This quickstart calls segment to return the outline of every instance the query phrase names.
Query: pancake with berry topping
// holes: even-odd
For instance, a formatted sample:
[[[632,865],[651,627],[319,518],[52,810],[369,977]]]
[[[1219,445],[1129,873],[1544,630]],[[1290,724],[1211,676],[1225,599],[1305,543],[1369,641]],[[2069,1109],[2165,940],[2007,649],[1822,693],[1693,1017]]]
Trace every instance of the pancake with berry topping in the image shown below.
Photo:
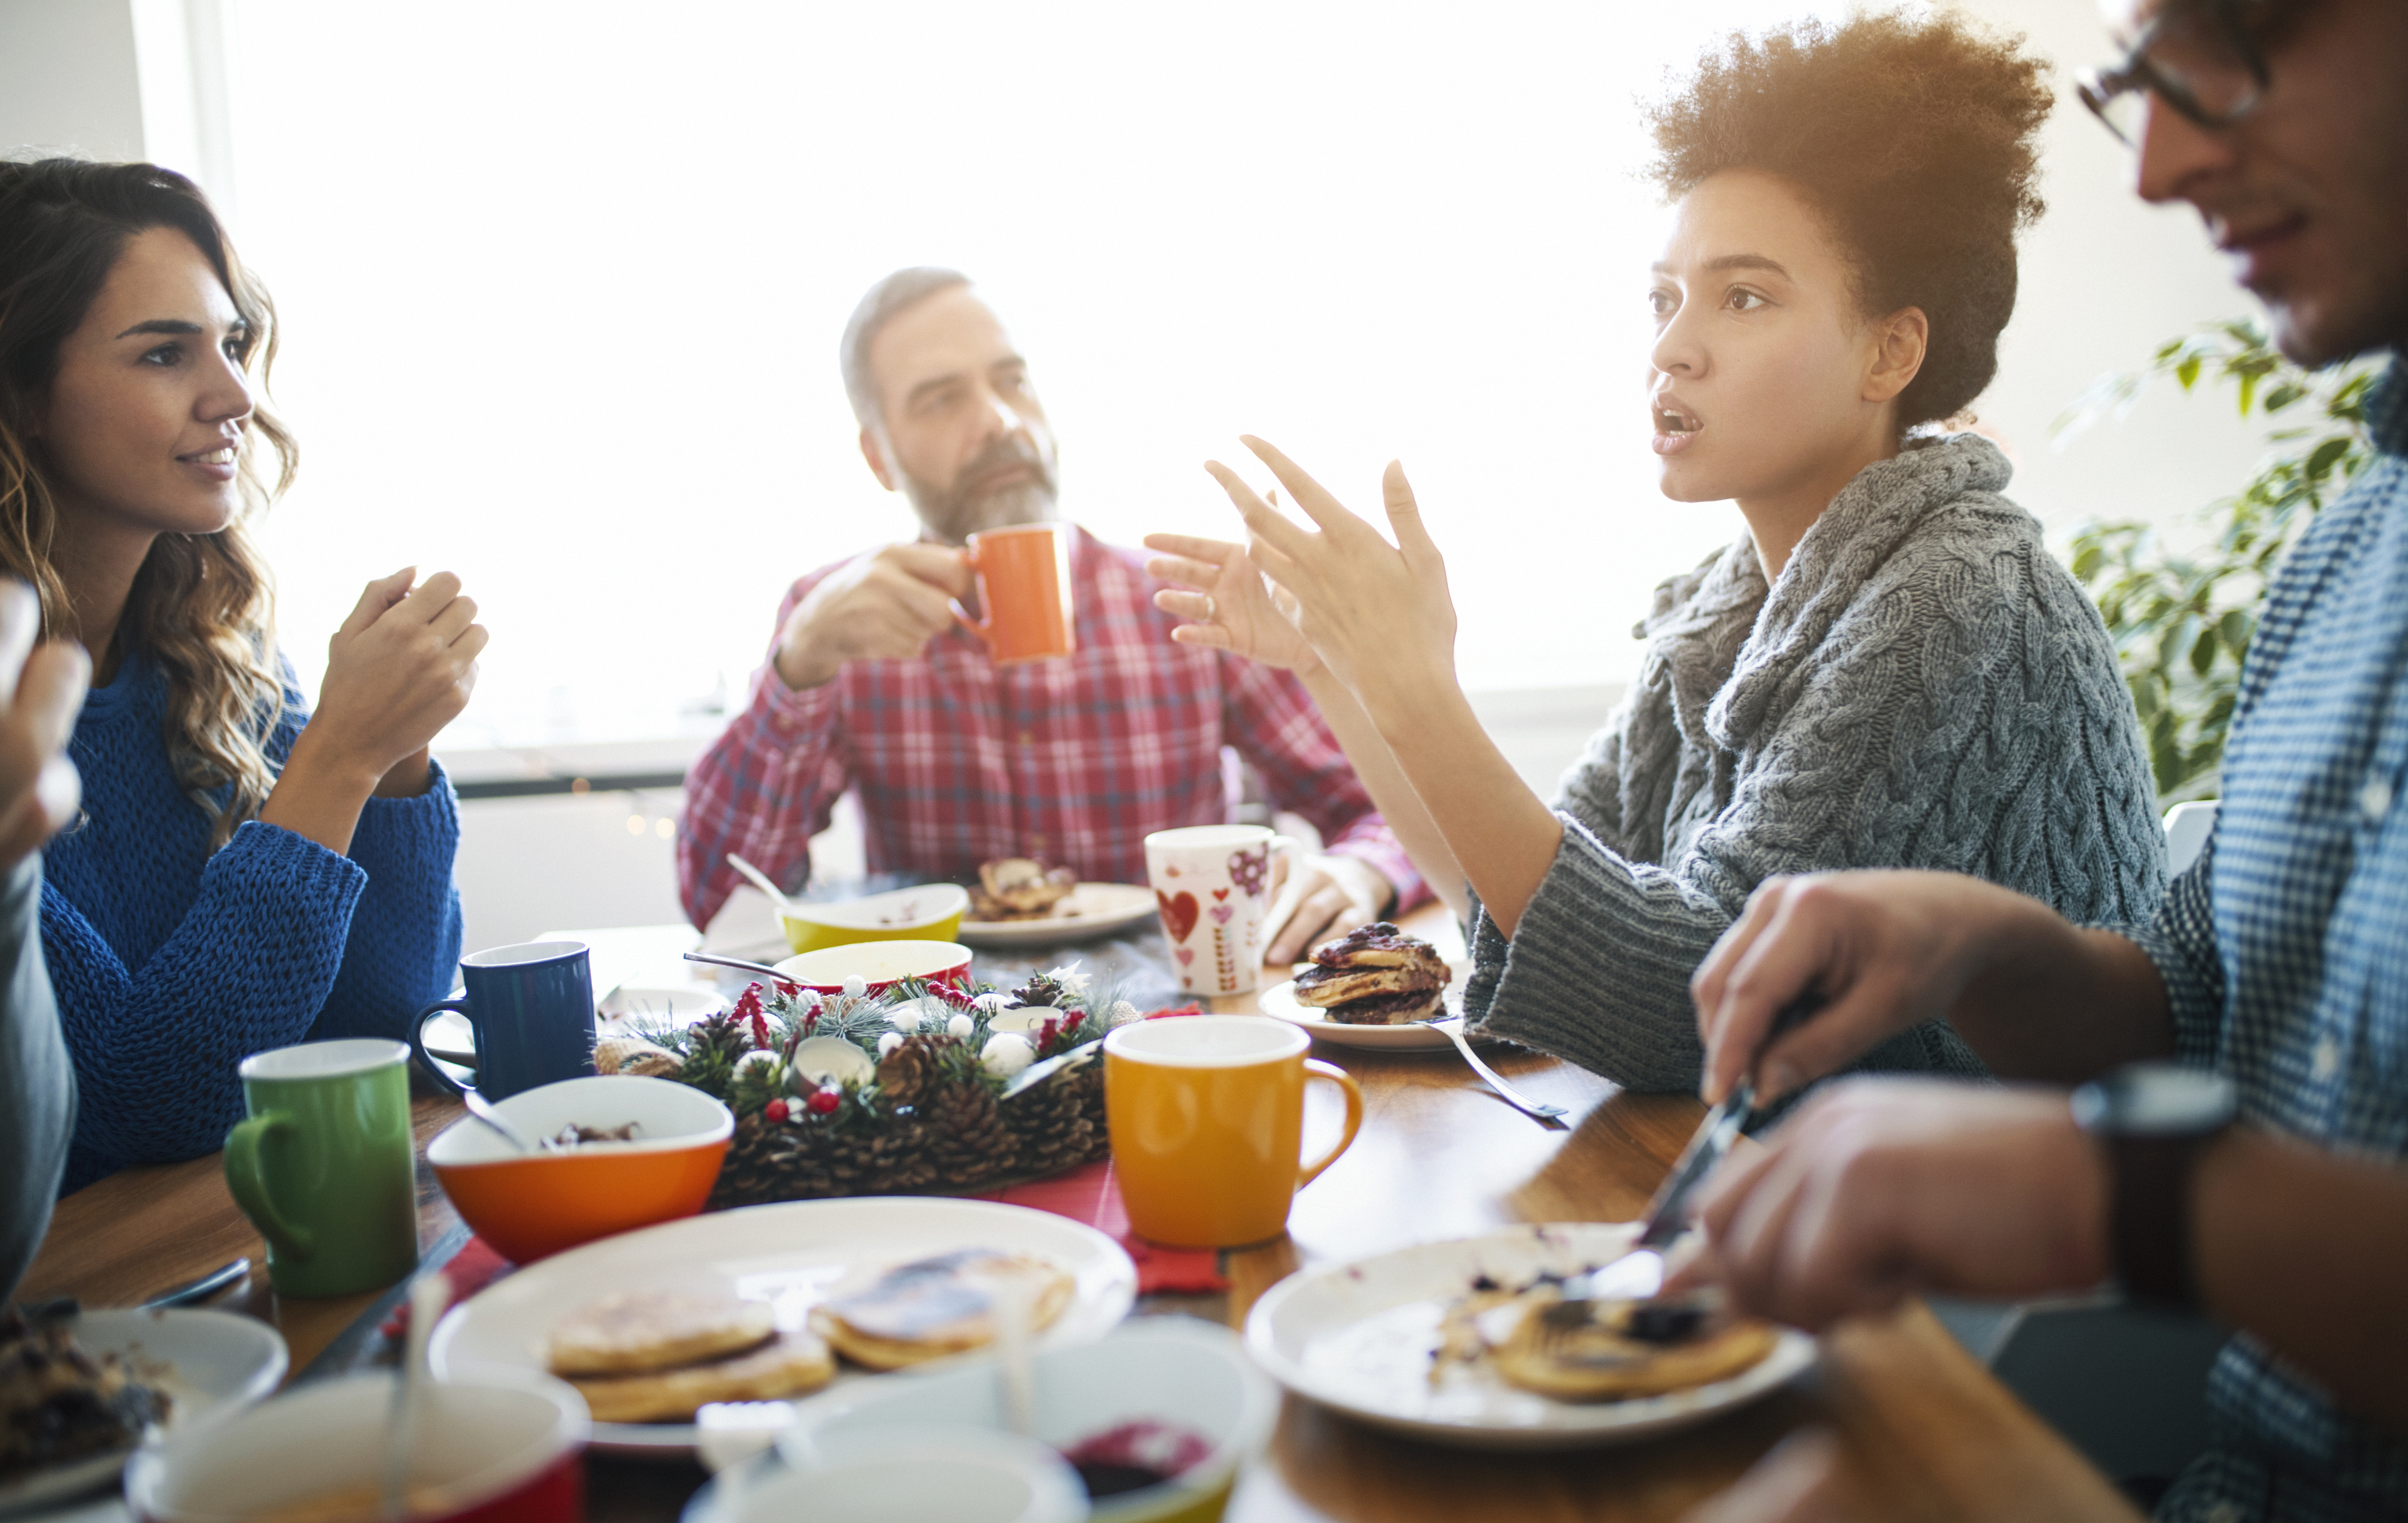
[[[813,1327],[848,1358],[874,1370],[891,1370],[984,1346],[995,1340],[997,1300],[1015,1290],[1025,1300],[1031,1333],[1048,1327],[1067,1306],[1076,1286],[1073,1277],[1051,1261],[1025,1255],[974,1247],[896,1266],[865,1289],[829,1300],[812,1311]]]
[[[1403,933],[1392,923],[1374,922],[1312,950],[1312,968],[1297,978],[1292,989],[1298,1003],[1322,1010],[1328,1020],[1350,1025],[1393,1025],[1428,1018],[1442,1009],[1445,986],[1452,981],[1453,971],[1428,942]]]

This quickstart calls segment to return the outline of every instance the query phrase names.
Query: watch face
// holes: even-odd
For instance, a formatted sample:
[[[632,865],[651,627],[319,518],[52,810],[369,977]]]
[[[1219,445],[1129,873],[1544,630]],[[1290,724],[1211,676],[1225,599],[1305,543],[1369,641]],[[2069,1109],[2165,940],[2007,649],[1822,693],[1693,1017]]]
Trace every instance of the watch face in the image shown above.
[[[2102,1102],[2096,1119],[2085,1121],[2094,1128],[2124,1136],[2185,1135],[2213,1130],[2230,1122],[2236,1107],[2231,1081],[2214,1071],[2170,1063],[2143,1063],[2126,1066],[2102,1078],[2095,1085]]]

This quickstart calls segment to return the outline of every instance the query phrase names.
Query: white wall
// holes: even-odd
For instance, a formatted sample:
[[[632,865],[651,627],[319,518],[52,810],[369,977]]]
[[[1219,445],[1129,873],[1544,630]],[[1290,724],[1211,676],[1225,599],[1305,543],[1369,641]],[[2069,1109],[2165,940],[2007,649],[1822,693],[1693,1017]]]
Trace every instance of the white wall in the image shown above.
[[[141,157],[144,142],[131,7],[126,0],[0,0],[0,152],[39,151],[81,152],[99,159]]]

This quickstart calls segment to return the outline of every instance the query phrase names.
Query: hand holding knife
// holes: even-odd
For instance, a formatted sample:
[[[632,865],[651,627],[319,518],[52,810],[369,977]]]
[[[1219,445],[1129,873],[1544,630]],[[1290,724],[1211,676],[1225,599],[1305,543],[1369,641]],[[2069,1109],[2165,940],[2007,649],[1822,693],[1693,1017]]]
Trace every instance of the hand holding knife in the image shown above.
[[[1736,1087],[1707,1114],[1641,1218],[1641,1231],[1632,1251],[1614,1262],[1566,1283],[1563,1293],[1565,1299],[1651,1299],[1662,1286],[1665,1251],[1689,1225],[1691,1202],[1701,1184],[1714,1172],[1738,1137],[1756,1119],[1754,1063]],[[1770,1025],[1756,1056],[1780,1037],[1812,1017],[1827,1001],[1812,988],[1781,1009]]]

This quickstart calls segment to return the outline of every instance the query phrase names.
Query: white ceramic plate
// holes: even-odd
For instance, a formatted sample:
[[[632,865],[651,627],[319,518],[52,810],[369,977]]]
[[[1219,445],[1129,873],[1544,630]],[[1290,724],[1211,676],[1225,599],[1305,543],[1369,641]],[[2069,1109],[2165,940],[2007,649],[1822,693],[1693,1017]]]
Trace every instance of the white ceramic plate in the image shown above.
[[[896,1263],[962,1248],[983,1247],[1043,1257],[1075,1276],[1073,1300],[1035,1346],[1068,1345],[1098,1337],[1124,1320],[1134,1301],[1137,1273],[1126,1253],[1109,1235],[1053,1214],[990,1201],[890,1196],[781,1203],[709,1214],[602,1240],[538,1262],[502,1279],[447,1315],[430,1340],[430,1364],[438,1379],[480,1363],[539,1371],[551,1326],[568,1312],[613,1292],[650,1288],[723,1290],[774,1304],[781,1328],[800,1329],[813,1304],[858,1286]],[[595,1445],[613,1452],[685,1452],[696,1444],[693,1424],[595,1424]],[[837,1381],[873,1377],[840,1364]]]
[[[1327,1019],[1322,1010],[1301,1004],[1295,999],[1293,980],[1262,990],[1258,997],[1259,1013],[1300,1026],[1316,1037],[1340,1045],[1391,1050],[1452,1049],[1452,1041],[1443,1033],[1414,1023],[1399,1025],[1351,1025]],[[1461,1017],[1464,987],[1472,965],[1467,960],[1449,963],[1455,976],[1445,989],[1444,1005],[1447,1017]],[[1474,1043],[1491,1040],[1479,1033],[1466,1031]]]
[[[230,1415],[273,1393],[290,1366],[286,1344],[273,1328],[253,1318],[231,1313],[199,1309],[124,1310],[84,1311],[71,1326],[78,1342],[92,1354],[115,1352],[172,1398],[172,1410],[162,1430],[179,1430]],[[119,1450],[56,1465],[0,1485],[0,1514],[62,1501],[111,1483],[122,1470],[131,1450]]]
[[[1096,939],[1141,924],[1157,912],[1152,888],[1142,885],[1082,882],[1048,916],[1039,919],[984,923],[965,917],[955,939],[971,947],[994,949],[1062,945]]]
[[[1435,1386],[1428,1378],[1440,1316],[1481,1273],[1510,1284],[1541,1272],[1571,1272],[1613,1260],[1636,1239],[1637,1224],[1551,1224],[1412,1247],[1356,1261],[1322,1266],[1292,1275],[1257,1300],[1246,1322],[1246,1344],[1265,1372],[1301,1396],[1377,1426],[1426,1440],[1470,1447],[1537,1450],[1615,1444],[1690,1426],[1766,1395],[1814,1362],[1815,1343],[1806,1334],[1786,1329],[1768,1358],[1732,1378],[1682,1392],[1593,1404],[1562,1402],[1512,1387],[1484,1368],[1456,1368]]]

